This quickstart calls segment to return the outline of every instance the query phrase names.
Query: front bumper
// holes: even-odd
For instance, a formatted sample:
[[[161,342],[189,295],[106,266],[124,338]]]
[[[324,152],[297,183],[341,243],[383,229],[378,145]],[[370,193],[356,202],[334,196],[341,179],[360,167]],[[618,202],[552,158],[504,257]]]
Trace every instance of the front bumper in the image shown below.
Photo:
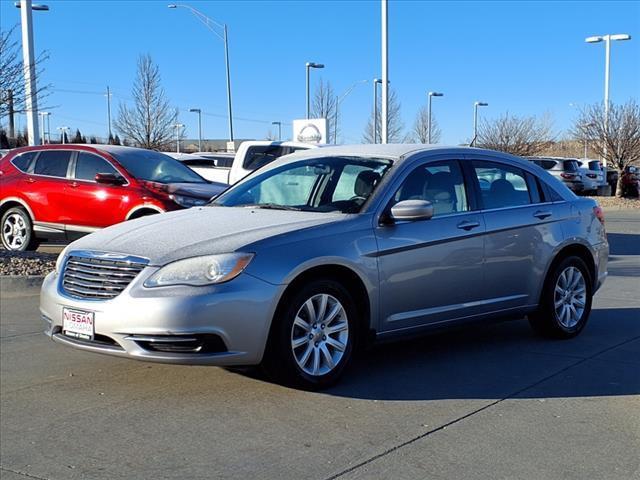
[[[107,300],[74,299],[59,288],[59,276],[53,273],[46,277],[41,290],[40,309],[46,328],[45,333],[56,342],[86,351],[161,363],[228,366],[258,364],[262,359],[277,302],[285,286],[270,284],[244,273],[228,283],[204,287],[175,287],[145,288],[142,283],[157,270],[148,266],[126,289],[115,298]],[[64,307],[94,312],[95,341],[88,341],[66,336],[62,332],[62,312]],[[195,338],[216,339],[216,348],[207,348],[192,352],[159,350],[155,340],[180,346],[184,341]]]

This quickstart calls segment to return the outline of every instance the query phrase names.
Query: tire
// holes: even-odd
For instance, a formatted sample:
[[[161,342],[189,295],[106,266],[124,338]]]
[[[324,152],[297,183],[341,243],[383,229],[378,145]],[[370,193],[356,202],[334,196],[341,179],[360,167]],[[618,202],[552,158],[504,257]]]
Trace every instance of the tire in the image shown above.
[[[543,289],[542,299],[539,309],[535,312],[529,315],[529,321],[533,329],[538,333],[549,338],[567,339],[577,336],[584,328],[588,320],[592,305],[593,283],[588,269],[585,263],[579,256],[569,256],[558,263],[553,270],[549,273]]]
[[[285,297],[275,317],[265,355],[263,366],[268,376],[279,383],[309,390],[318,390],[326,388],[337,382],[352,358],[357,337],[358,313],[353,297],[343,285],[331,279],[316,279],[297,289],[291,296]]]
[[[30,217],[26,210],[20,207],[12,207],[5,212],[0,220],[0,236],[3,248],[10,251],[18,251],[35,250],[38,246],[33,229],[33,225]]]

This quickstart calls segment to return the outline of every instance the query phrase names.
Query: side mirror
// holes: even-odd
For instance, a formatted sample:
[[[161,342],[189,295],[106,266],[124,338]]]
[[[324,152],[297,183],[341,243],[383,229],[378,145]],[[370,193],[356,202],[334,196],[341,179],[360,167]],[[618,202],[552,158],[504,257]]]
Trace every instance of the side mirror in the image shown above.
[[[434,213],[433,205],[429,201],[423,200],[405,200],[397,203],[391,208],[391,219],[394,221],[409,221],[428,220],[432,218]]]
[[[122,185],[126,183],[126,179],[120,175],[109,173],[96,173],[95,180],[97,183],[109,185]]]

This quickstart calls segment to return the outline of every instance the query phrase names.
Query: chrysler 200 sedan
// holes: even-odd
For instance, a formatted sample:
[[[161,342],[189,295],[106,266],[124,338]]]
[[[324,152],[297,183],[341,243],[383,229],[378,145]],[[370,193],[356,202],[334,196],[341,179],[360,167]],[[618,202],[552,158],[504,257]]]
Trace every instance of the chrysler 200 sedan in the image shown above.
[[[608,248],[602,212],[593,200],[578,197],[536,164],[489,150],[408,145],[358,145],[309,150],[284,157],[250,175],[205,206],[138,219],[101,230],[72,243],[60,254],[55,271],[45,278],[41,295],[41,312],[48,334],[57,342],[91,352],[164,363],[233,366],[262,365],[275,380],[308,388],[324,388],[338,379],[357,351],[369,338],[383,339],[466,322],[527,315],[534,330],[549,337],[570,338],[580,333],[588,320],[593,296],[606,277]]]

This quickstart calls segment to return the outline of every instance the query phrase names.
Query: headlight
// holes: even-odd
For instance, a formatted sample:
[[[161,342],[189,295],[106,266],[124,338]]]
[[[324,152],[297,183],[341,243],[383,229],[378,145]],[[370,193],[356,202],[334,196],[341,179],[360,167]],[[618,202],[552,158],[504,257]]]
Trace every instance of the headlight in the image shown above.
[[[172,200],[179,205],[183,207],[188,208],[195,206],[200,206],[208,203],[208,200],[187,196],[178,195],[171,195]]]
[[[231,280],[242,272],[253,258],[254,254],[248,253],[229,253],[207,256],[195,257],[177,261],[164,266],[145,281],[144,286],[149,287],[156,287],[174,285],[184,285],[199,286],[223,283]]]
[[[60,274],[62,269],[62,267],[66,258],[67,250],[68,252],[69,248],[67,245],[59,255],[57,258],[55,265],[55,270],[56,274]]]

